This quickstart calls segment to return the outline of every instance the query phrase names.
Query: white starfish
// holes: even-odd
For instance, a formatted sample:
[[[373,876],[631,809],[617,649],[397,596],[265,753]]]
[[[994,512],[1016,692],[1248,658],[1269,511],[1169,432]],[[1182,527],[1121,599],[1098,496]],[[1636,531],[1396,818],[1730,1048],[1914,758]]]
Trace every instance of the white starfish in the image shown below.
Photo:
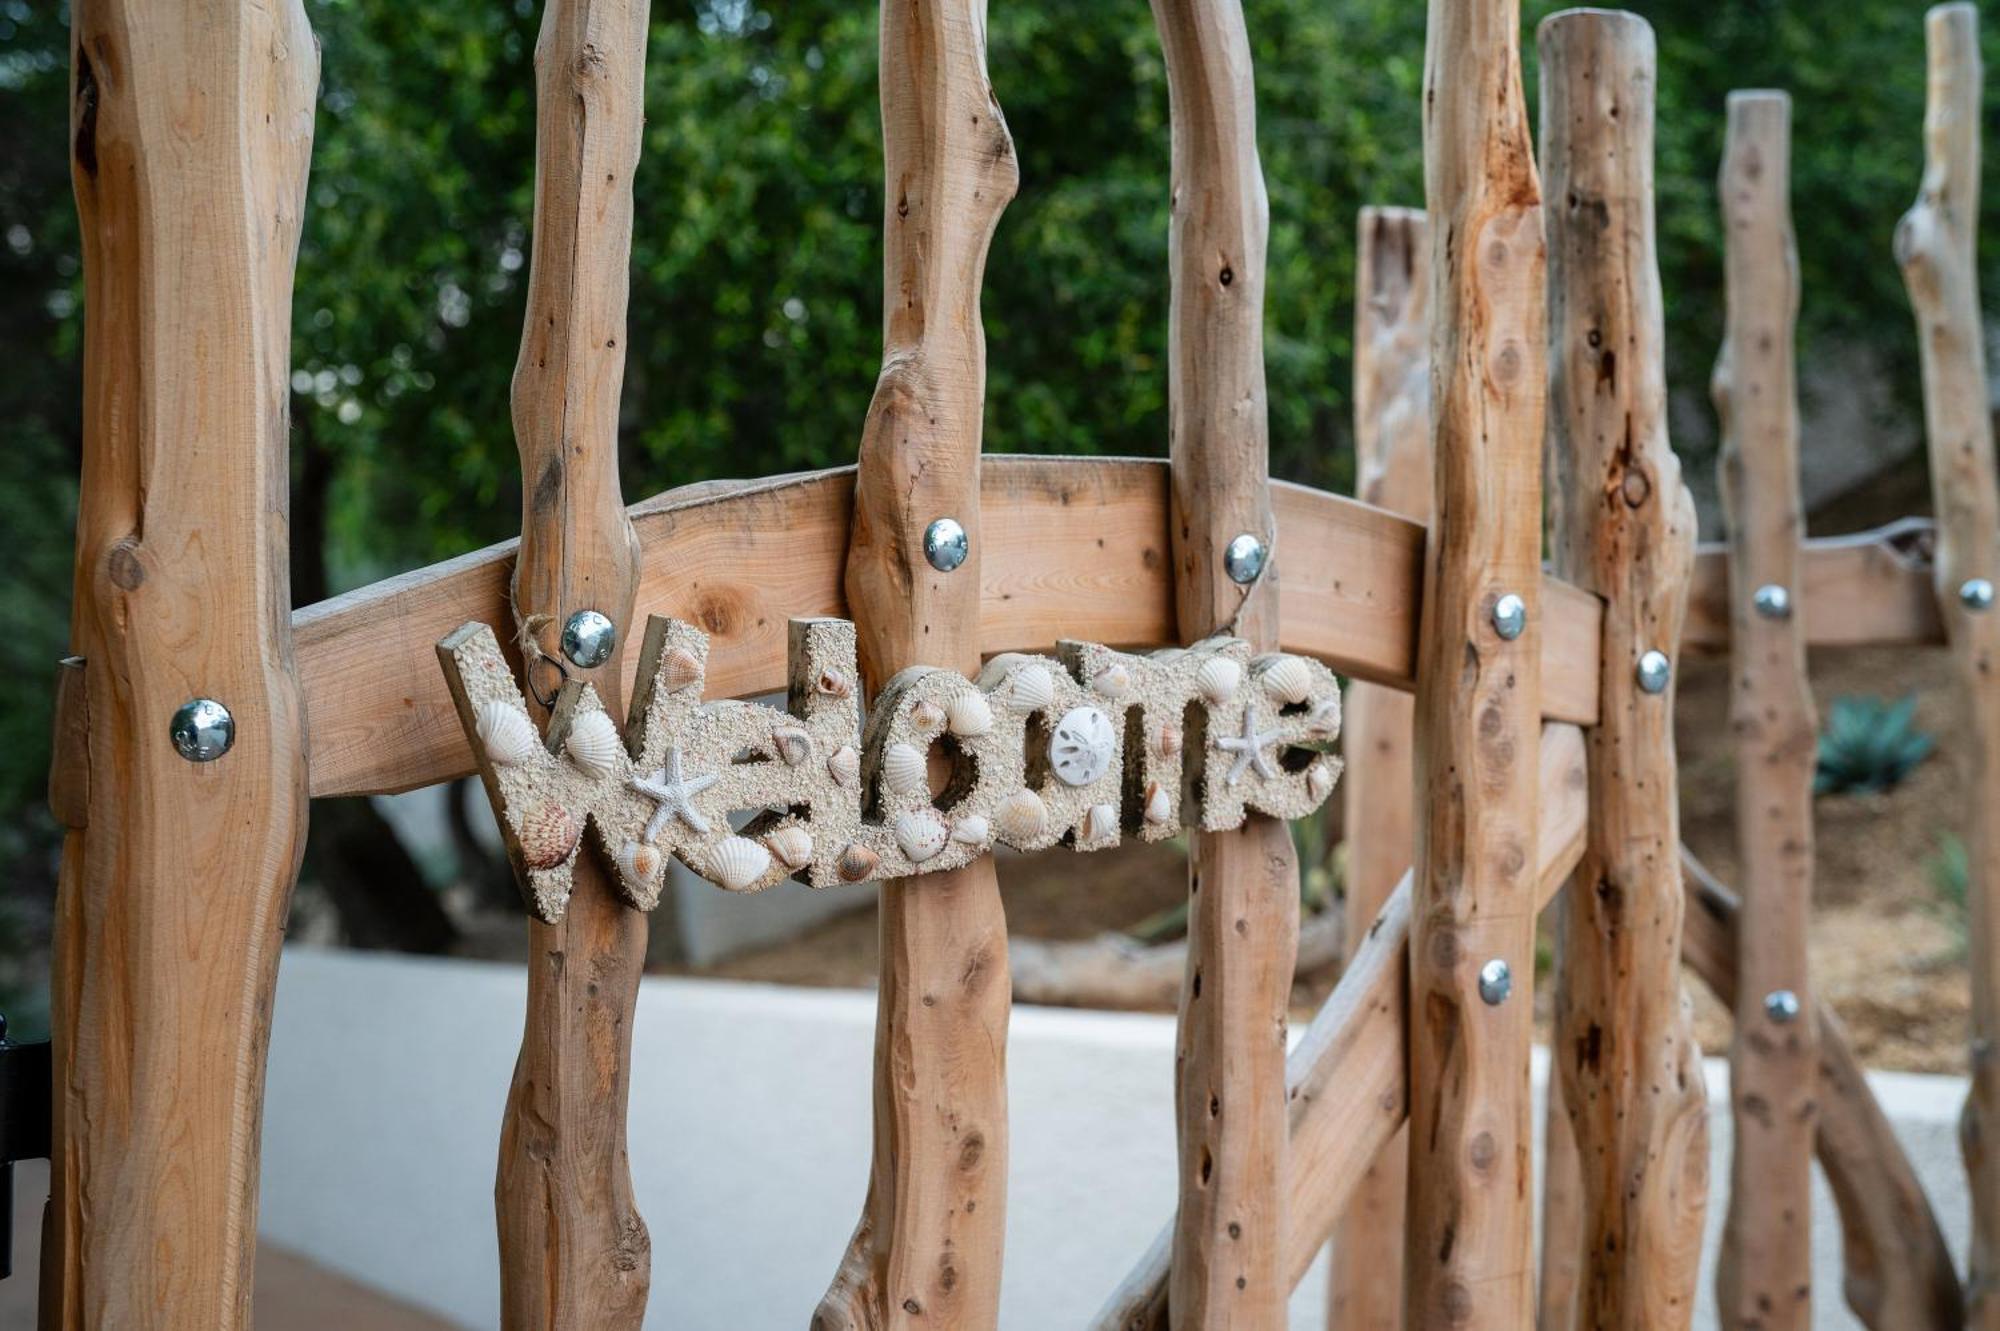
[[[631,789],[656,801],[656,808],[644,832],[645,843],[652,844],[669,821],[677,817],[698,835],[710,832],[710,824],[693,806],[693,797],[716,783],[719,778],[711,773],[684,779],[679,750],[670,746],[664,751],[662,768],[650,777],[633,777],[629,783]]]
[[[1275,733],[1259,732],[1255,726],[1255,708],[1246,704],[1244,711],[1243,730],[1241,736],[1223,736],[1216,741],[1222,750],[1237,755],[1225,779],[1225,784],[1234,787],[1246,769],[1254,769],[1259,777],[1268,780],[1278,777],[1276,766],[1265,756],[1264,749],[1275,743]]]

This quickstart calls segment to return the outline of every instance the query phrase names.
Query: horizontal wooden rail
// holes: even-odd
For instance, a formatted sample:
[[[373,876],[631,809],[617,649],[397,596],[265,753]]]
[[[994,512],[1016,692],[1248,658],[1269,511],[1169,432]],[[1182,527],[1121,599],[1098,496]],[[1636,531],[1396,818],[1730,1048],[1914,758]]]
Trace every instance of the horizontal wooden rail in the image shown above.
[[[1935,528],[1928,518],[1908,518],[1857,534],[1808,540],[1803,546],[1801,571],[1801,617],[1809,647],[1836,647],[1874,645],[1943,645],[1945,641],[1929,555]],[[1682,645],[1684,653],[1726,653],[1731,635],[1727,545],[1713,542],[1698,548]]]

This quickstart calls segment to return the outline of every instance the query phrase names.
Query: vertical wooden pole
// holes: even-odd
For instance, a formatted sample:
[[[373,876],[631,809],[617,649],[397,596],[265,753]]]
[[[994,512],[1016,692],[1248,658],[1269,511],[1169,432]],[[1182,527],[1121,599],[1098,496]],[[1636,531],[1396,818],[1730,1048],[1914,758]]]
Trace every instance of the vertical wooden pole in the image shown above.
[[[1540,194],[1521,84],[1518,0],[1431,0],[1424,116],[1427,206],[1432,242],[1433,448],[1436,516],[1426,554],[1416,689],[1415,751],[1419,807],[1411,936],[1410,1148],[1404,1315],[1411,1326],[1525,1327],[1532,1304],[1529,1078],[1535,908],[1537,736],[1539,731],[1541,445],[1544,401],[1544,247]],[[1495,626],[1506,596],[1519,597],[1520,632],[1510,640]],[[1512,994],[1481,998],[1481,971],[1495,981],[1500,965],[1510,972]]]
[[[1587,737],[1590,815],[1584,855],[1570,883],[1562,916],[1560,985],[1555,1006],[1554,1062],[1572,1131],[1580,1221],[1573,1327],[1605,1329],[1687,1327],[1692,1318],[1706,1196],[1707,1106],[1680,966],[1683,915],[1671,666],[1682,634],[1696,537],[1695,510],[1667,436],[1663,306],[1656,251],[1653,190],[1655,43],[1650,25],[1631,13],[1584,9],[1555,15],[1540,26],[1542,143],[1549,207],[1550,545],[1557,573],[1604,599],[1599,723]]]
[[[884,362],[862,439],[845,591],[858,626],[861,668],[872,691],[904,667],[920,664],[977,672],[980,581],[979,465],[985,380],[985,348],[978,301],[989,243],[1019,180],[1012,141],[987,76],[985,0],[884,0],[881,9],[881,97],[885,158]],[[986,856],[957,871],[883,883],[880,909],[881,965],[876,1042],[874,1158],[869,1192],[851,1245],[813,1321],[814,1331],[879,1326],[993,1327],[998,1319],[1007,1172],[1005,1053],[1010,1003],[1006,927],[992,860]],[[962,524],[969,544],[963,564],[942,570],[925,558],[925,530],[942,517]]]
[[[1970,1180],[1973,1220],[1967,1295],[1967,1326],[2000,1328],[2000,1031],[2000,786],[2000,606],[1991,602],[2000,577],[2000,513],[1975,254],[1980,184],[1981,67],[1975,6],[1957,2],[1931,9],[1927,18],[1928,78],[1924,175],[1920,195],[1897,229],[1896,251],[1917,317],[1932,484],[1938,528],[1935,568],[1941,609],[1966,698],[1964,839],[1967,848],[1972,980],[1971,1089],[1960,1129]]]
[[[1354,394],[1358,497],[1426,523],[1431,510],[1428,233],[1422,211],[1371,207],[1361,210],[1356,307]],[[1343,788],[1348,851],[1344,911],[1348,961],[1368,938],[1377,914],[1408,868],[1414,849],[1413,700],[1405,692],[1357,682],[1347,690],[1343,740],[1351,765]],[[1328,1290],[1328,1331],[1398,1331],[1401,1325],[1401,1275],[1407,1142],[1400,1130],[1360,1182],[1334,1235]]]
[[[1789,208],[1789,98],[1781,92],[1732,93],[1719,189],[1726,234],[1726,326],[1712,387],[1721,423],[1721,484],[1730,522],[1731,720],[1737,751],[1737,830],[1744,894],[1730,1082],[1735,1135],[1728,1216],[1717,1279],[1720,1314],[1729,1327],[1802,1328],[1811,1325],[1810,1173],[1816,1112],[1814,1034],[1806,948],[1812,872],[1812,787],[1817,732],[1801,629],[1800,543],[1805,535],[1798,480],[1798,427],[1794,346],[1800,283]]]
[[[1255,104],[1248,41],[1239,0],[1153,0],[1168,76],[1172,126],[1172,193],[1169,441],[1172,483],[1170,524],[1179,630],[1187,642],[1227,629],[1264,651],[1278,646],[1275,562],[1265,560],[1259,576],[1239,584],[1225,568],[1225,549],[1246,533],[1272,557],[1275,532],[1267,489],[1268,451],[1262,329],[1268,208],[1255,140]],[[1286,825],[1254,814],[1237,832],[1190,835],[1190,946],[1180,1008],[1175,1071],[1180,1184],[1168,1307],[1176,1327],[1282,1326],[1287,1286],[1283,1278],[1286,1025],[1298,927],[1297,861]]]
[[[56,1079],[51,1239],[60,1251],[58,1287],[44,1290],[44,1326],[249,1328],[265,1056],[282,931],[307,825],[304,730],[289,627],[287,414],[292,286],[312,134],[318,51],[298,0],[262,6],[183,0],[79,0],[72,6],[72,167],[85,267],[84,449],[71,646],[85,661],[89,741],[55,762],[87,766],[87,827],[69,833],[59,885],[53,984]],[[234,716],[234,746],[213,762],[187,762],[169,739],[170,718],[184,701],[206,695]]]
[[[537,153],[534,227],[526,319],[513,385],[513,416],[523,480],[523,535],[512,588],[515,609],[543,654],[560,659],[559,637],[568,616],[593,609],[613,620],[622,645],[630,631],[637,585],[638,545],[624,511],[618,476],[618,413],[625,354],[633,178],[641,149],[647,0],[549,0],[537,45]],[[568,911],[558,925],[529,920],[530,956],[525,1031],[503,1122],[495,1195],[500,1241],[503,1324],[507,1327],[638,1327],[651,1280],[649,1239],[632,1194],[626,1140],[632,1021],[646,948],[647,918],[623,904],[607,866],[588,852],[578,860]],[[592,682],[614,717],[623,711],[624,685],[616,653],[596,670],[563,661],[571,675]],[[529,663],[530,682],[546,690],[553,672]]]

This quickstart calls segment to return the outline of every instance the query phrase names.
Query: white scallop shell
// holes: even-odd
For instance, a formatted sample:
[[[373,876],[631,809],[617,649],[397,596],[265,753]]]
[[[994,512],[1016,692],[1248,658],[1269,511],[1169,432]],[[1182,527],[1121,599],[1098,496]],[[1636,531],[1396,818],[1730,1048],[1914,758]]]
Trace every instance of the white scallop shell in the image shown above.
[[[910,712],[910,720],[915,729],[926,732],[938,730],[946,724],[945,710],[932,701],[926,699],[915,702]]]
[[[1004,799],[995,809],[993,819],[1000,836],[1016,844],[1034,842],[1046,833],[1049,819],[1047,809],[1040,797],[1030,790],[1022,789]]]
[[[566,861],[576,849],[581,833],[576,821],[563,806],[553,801],[544,801],[529,808],[521,820],[516,836],[525,863],[529,869],[545,870],[557,867]]]
[[[841,852],[836,863],[836,869],[842,880],[849,882],[865,882],[874,875],[879,865],[879,855],[859,843],[850,843]]]
[[[1049,706],[1055,701],[1055,685],[1050,671],[1040,663],[1032,662],[1020,667],[1013,673],[1007,690],[1011,707],[1023,712],[1032,712]]]
[[[656,846],[635,840],[627,840],[620,848],[616,857],[617,867],[625,882],[636,892],[649,892],[659,873],[664,856]]]
[[[859,752],[852,746],[843,745],[829,757],[827,764],[829,774],[837,785],[844,789],[853,789],[858,785],[861,762]]]
[[[770,867],[772,855],[762,844],[745,837],[732,835],[717,843],[706,857],[704,874],[727,890],[741,891],[756,883]]]
[[[1316,762],[1307,769],[1306,784],[1309,797],[1316,802],[1324,800],[1331,792],[1335,783],[1334,772],[1323,762]]]
[[[897,841],[907,858],[913,863],[922,863],[933,858],[944,849],[949,837],[949,832],[942,817],[934,809],[921,809],[902,814],[896,819],[893,830]]]
[[[1112,804],[1101,803],[1090,806],[1083,820],[1080,839],[1083,843],[1091,844],[1114,838],[1118,830],[1118,811]]]
[[[772,732],[773,746],[786,766],[798,767],[810,757],[812,750],[812,741],[808,732],[803,728],[793,725],[777,725]]]
[[[1230,657],[1212,656],[1197,671],[1196,680],[1197,686],[1204,697],[1213,703],[1226,703],[1235,693],[1241,681],[1242,671],[1240,665]]]
[[[1155,738],[1155,748],[1164,757],[1173,757],[1182,751],[1182,733],[1180,727],[1172,723],[1162,723]]]
[[[1092,686],[1097,692],[1111,699],[1121,699],[1131,691],[1132,683],[1130,672],[1122,663],[1112,663],[1101,670],[1093,677]]]
[[[1312,671],[1304,660],[1295,656],[1277,656],[1259,671],[1258,680],[1265,691],[1284,704],[1302,704],[1310,695],[1313,683]]]
[[[1165,825],[1171,821],[1172,813],[1172,799],[1163,785],[1157,781],[1148,785],[1143,813],[1148,822],[1158,825]]]
[[[503,701],[493,700],[483,703],[478,709],[475,728],[487,757],[494,763],[502,765],[519,765],[531,762],[542,747],[542,742],[533,724],[522,709]]]
[[[1097,707],[1086,705],[1069,710],[1057,723],[1049,741],[1049,761],[1058,778],[1070,786],[1085,786],[1103,776],[1116,756],[1118,737],[1110,718]]]
[[[661,658],[658,673],[660,684],[669,692],[678,692],[698,682],[702,675],[702,664],[699,658],[685,648],[676,646],[666,650]]]
[[[781,862],[791,869],[802,868],[811,861],[814,849],[813,838],[803,826],[792,824],[777,829],[766,836],[765,843]]]
[[[975,689],[966,689],[955,695],[946,707],[946,722],[951,733],[961,737],[976,737],[989,733],[993,720],[991,708],[984,696]]]
[[[888,746],[884,751],[882,761],[882,775],[890,790],[903,794],[913,794],[928,790],[928,770],[925,755],[910,744],[896,743]]]
[[[572,761],[586,774],[599,780],[612,776],[618,769],[625,752],[623,742],[615,725],[606,713],[599,711],[590,711],[576,717],[565,739],[565,750]]]
[[[990,830],[988,819],[982,815],[974,813],[965,815],[955,820],[952,825],[950,834],[952,841],[976,846],[986,844],[989,838]]]

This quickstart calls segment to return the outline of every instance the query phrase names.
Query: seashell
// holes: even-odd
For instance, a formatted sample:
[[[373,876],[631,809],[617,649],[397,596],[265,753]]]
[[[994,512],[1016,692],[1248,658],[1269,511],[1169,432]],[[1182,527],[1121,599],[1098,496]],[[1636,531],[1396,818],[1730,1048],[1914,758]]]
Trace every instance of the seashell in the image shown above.
[[[576,717],[565,739],[565,750],[572,761],[586,774],[595,779],[602,780],[615,774],[625,753],[623,741],[610,717],[602,711],[589,711]]]
[[[1146,821],[1158,825],[1164,825],[1170,822],[1172,817],[1172,800],[1164,786],[1158,782],[1151,782],[1147,788],[1143,813]]]
[[[545,870],[555,868],[569,859],[579,843],[581,830],[577,822],[562,805],[553,801],[543,801],[530,807],[523,816],[516,832],[524,863],[530,870]]]
[[[1030,790],[1022,789],[1009,796],[996,807],[993,817],[1000,836],[1015,844],[1034,842],[1045,835],[1049,822],[1047,809],[1040,797]]]
[[[1118,699],[1125,697],[1131,691],[1132,683],[1130,672],[1123,664],[1113,663],[1099,671],[1092,680],[1092,686],[1095,691],[1109,698]]]
[[[1258,679],[1264,690],[1283,704],[1302,704],[1312,692],[1313,675],[1306,662],[1298,657],[1286,655],[1273,659],[1259,672]]]
[[[812,750],[812,739],[804,728],[792,725],[778,725],[772,731],[773,746],[785,764],[794,767],[800,766],[810,757]]]
[[[860,769],[860,755],[853,746],[843,745],[828,758],[827,766],[829,774],[837,785],[844,789],[855,789],[858,784]]]
[[[1049,760],[1058,778],[1070,786],[1085,786],[1098,779],[1109,769],[1117,750],[1118,736],[1110,718],[1098,708],[1087,705],[1070,710],[1058,721],[1049,741]]]
[[[1335,783],[1335,773],[1323,762],[1315,762],[1307,769],[1306,784],[1308,795],[1315,802],[1323,801],[1331,792]]]
[[[818,693],[825,696],[840,699],[850,697],[854,687],[852,678],[845,673],[832,667],[827,667],[821,671],[815,683],[815,688]]]
[[[848,844],[841,852],[836,863],[836,870],[843,881],[854,883],[866,881],[874,875],[879,865],[879,855],[857,842]]]
[[[802,868],[811,861],[814,849],[813,839],[805,828],[796,823],[778,828],[765,837],[765,844],[783,864],[792,869]]]
[[[1183,739],[1180,727],[1171,723],[1162,723],[1155,737],[1154,746],[1160,755],[1170,758],[1180,754],[1183,744]]]
[[[521,708],[502,701],[495,700],[482,703],[477,712],[475,730],[489,760],[499,765],[521,765],[531,762],[542,747],[542,742],[532,722]]]
[[[1323,699],[1314,706],[1306,718],[1307,729],[1314,732],[1332,735],[1338,732],[1341,713],[1339,695],[1335,693]]]
[[[1082,823],[1080,840],[1087,844],[1100,842],[1116,836],[1118,829],[1118,812],[1113,805],[1102,803],[1090,806],[1086,812]]]
[[[658,669],[658,678],[662,687],[671,693],[678,692],[698,683],[702,677],[703,669],[702,663],[696,655],[684,647],[675,646],[668,649],[662,655]]]
[[[952,734],[962,737],[976,737],[989,733],[993,720],[991,708],[983,694],[975,689],[967,689],[956,694],[946,707],[946,724]]]
[[[772,853],[758,842],[742,836],[733,835],[723,839],[710,850],[705,861],[705,875],[729,891],[742,891],[761,879],[771,865]]]
[[[909,715],[912,726],[918,730],[928,732],[939,730],[945,725],[947,719],[945,710],[934,702],[926,699],[917,701],[912,707]]]
[[[1196,683],[1202,695],[1212,703],[1224,703],[1233,697],[1240,683],[1242,672],[1240,665],[1230,657],[1212,656],[1197,670]]]
[[[623,879],[635,892],[649,891],[660,871],[664,854],[654,845],[629,839],[620,848],[616,856],[616,864]]]
[[[903,794],[915,794],[928,791],[928,769],[925,755],[913,746],[903,743],[894,743],[884,750],[882,761],[882,776],[891,790]]]
[[[897,842],[911,863],[922,863],[933,858],[944,849],[950,835],[943,819],[935,810],[926,808],[905,813],[896,819],[893,829]]]
[[[964,844],[982,846],[987,843],[990,833],[989,822],[985,816],[976,813],[962,816],[953,822],[950,833],[951,840]]]
[[[1008,688],[1009,703],[1012,707],[1023,712],[1032,712],[1052,705],[1055,699],[1055,683],[1050,671],[1041,663],[1031,662],[1013,672]]]

